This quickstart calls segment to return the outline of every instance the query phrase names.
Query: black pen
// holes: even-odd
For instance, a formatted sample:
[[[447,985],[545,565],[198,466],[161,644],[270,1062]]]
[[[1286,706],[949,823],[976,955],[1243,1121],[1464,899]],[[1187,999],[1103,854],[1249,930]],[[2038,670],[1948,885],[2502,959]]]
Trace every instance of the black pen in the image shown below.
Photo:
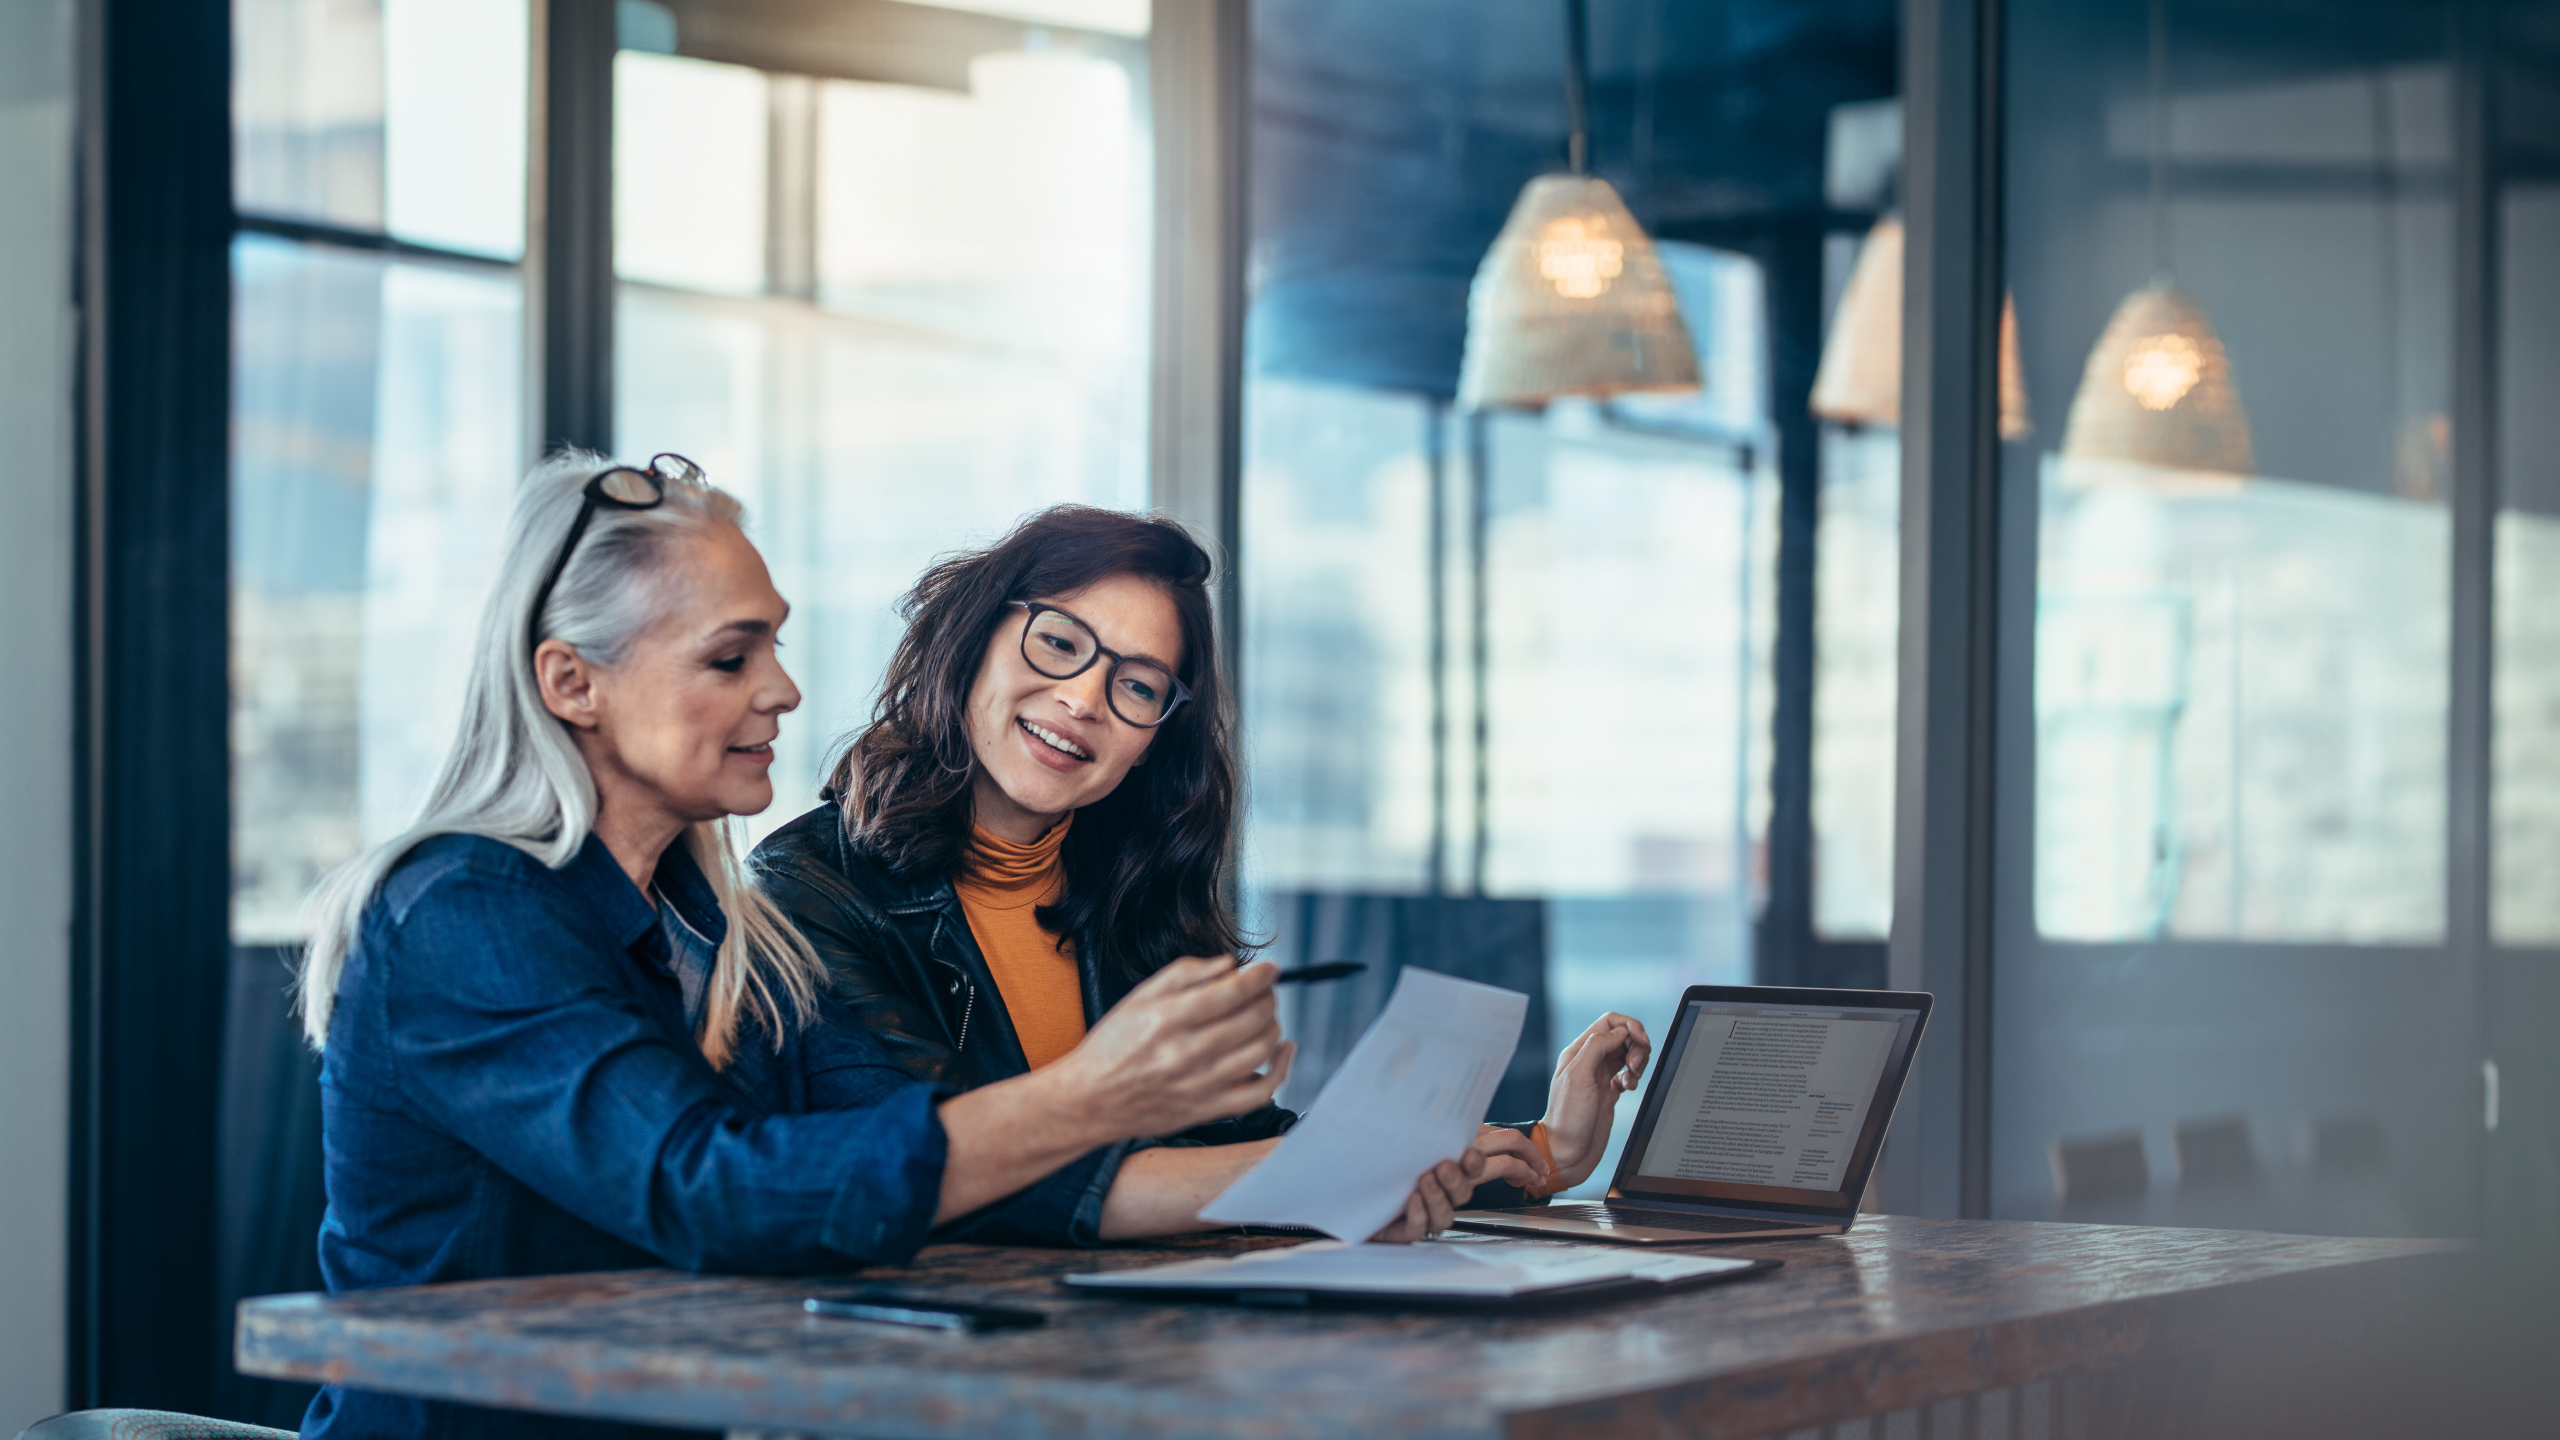
[[[1323,963],[1282,971],[1274,980],[1274,984],[1312,983],[1345,978],[1361,973],[1367,968],[1365,963],[1336,961]]]

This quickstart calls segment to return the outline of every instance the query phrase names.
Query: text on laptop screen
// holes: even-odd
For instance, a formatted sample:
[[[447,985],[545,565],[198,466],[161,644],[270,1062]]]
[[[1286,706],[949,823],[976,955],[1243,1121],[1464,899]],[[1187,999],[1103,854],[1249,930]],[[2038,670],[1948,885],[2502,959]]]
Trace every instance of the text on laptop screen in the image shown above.
[[[1692,1005],[1691,1028],[1636,1171],[1642,1177],[1839,1192],[1908,1011],[1780,1007],[1698,1002]]]

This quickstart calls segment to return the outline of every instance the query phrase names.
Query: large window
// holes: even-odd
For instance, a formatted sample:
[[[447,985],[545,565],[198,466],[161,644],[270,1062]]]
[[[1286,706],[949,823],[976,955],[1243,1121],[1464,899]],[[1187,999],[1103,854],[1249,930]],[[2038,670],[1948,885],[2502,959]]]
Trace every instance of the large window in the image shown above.
[[[1133,509],[1147,504],[1149,150],[1140,44],[1124,32],[1045,28],[995,50],[955,57],[951,88],[815,77],[626,49],[616,65],[617,442],[626,453],[684,452],[749,505],[749,528],[794,607],[787,660],[807,699],[777,743],[777,805],[747,826],[757,836],[814,803],[829,746],[863,719],[899,628],[893,601],[939,553],[992,539],[1023,514],[1062,500]],[[1084,7],[1088,21],[1144,31],[1144,6]]]
[[[631,453],[685,452],[748,503],[751,529],[795,607],[790,663],[808,698],[778,744],[777,806],[751,823],[756,834],[813,803],[827,745],[862,718],[897,628],[893,599],[937,553],[991,538],[1023,513],[1064,499],[1136,509],[1145,505],[1150,167],[1140,4],[1083,3],[975,18],[903,62],[931,84],[789,74],[676,54],[712,7],[625,6],[615,85],[616,442]],[[237,25],[234,502],[234,940],[251,946],[299,941],[301,903],[321,873],[412,818],[452,733],[475,615],[518,477],[532,458],[521,259],[526,235],[530,16],[522,0],[239,0]],[[787,54],[793,35],[758,34],[748,47]]]
[[[471,619],[526,452],[522,255],[525,208],[528,16],[521,0],[240,0],[235,9],[235,196],[245,227],[235,246],[232,555],[233,940],[247,946],[300,940],[300,905],[321,873],[407,824],[441,760],[459,704]]]

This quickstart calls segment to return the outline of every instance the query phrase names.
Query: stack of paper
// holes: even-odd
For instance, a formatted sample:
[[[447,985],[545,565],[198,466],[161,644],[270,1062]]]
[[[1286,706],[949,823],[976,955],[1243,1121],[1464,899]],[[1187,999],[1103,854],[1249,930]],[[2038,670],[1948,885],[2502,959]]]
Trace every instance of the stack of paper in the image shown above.
[[[1472,1142],[1517,1042],[1527,1007],[1526,995],[1407,966],[1400,973],[1389,1003],[1274,1152],[1200,1210],[1212,1224],[1304,1225],[1344,1240],[1363,1240],[1400,1216],[1417,1178],[1436,1162],[1461,1156]]]
[[[1659,1253],[1565,1242],[1513,1240],[1457,1240],[1401,1245],[1319,1242],[1228,1257],[1184,1261],[1145,1269],[1067,1276],[1068,1285],[1099,1289],[1235,1291],[1281,1290],[1428,1297],[1499,1299],[1603,1281],[1648,1280],[1666,1284],[1750,1267],[1750,1258]]]

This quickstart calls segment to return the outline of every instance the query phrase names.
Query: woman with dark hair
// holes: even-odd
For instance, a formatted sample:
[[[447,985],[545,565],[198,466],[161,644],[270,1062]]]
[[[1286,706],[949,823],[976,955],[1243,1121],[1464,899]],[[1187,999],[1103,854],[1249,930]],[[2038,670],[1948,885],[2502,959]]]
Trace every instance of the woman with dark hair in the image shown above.
[[[1177,523],[1070,504],[1034,515],[992,547],[949,557],[928,569],[900,605],[907,629],[888,667],[872,722],[851,739],[816,808],[773,834],[752,856],[758,882],[827,963],[834,999],[913,1076],[963,1090],[1020,1076],[1068,1056],[1130,990],[1170,967],[1232,969],[1245,945],[1224,884],[1240,788],[1209,596],[1211,559]],[[1470,1152],[1422,1176],[1390,1238],[1413,1238],[1441,1228],[1480,1181],[1515,1182],[1535,1196],[1576,1184],[1598,1163],[1616,1098],[1639,1081],[1650,1044],[1637,1022],[1610,1014],[1564,1052],[1546,1119],[1533,1127],[1487,1127]],[[1268,1104],[1149,1144],[1134,1141],[1044,1181],[1037,1193],[1079,1240],[1196,1227],[1198,1208],[1260,1159],[1296,1117]]]

